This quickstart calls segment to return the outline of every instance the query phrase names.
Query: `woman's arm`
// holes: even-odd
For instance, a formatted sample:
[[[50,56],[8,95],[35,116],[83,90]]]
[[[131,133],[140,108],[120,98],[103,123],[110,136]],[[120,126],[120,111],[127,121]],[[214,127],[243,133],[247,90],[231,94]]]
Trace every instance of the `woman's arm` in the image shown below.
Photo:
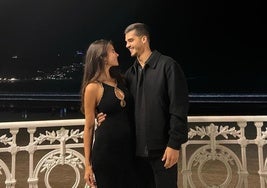
[[[85,90],[84,97],[84,109],[85,117],[84,134],[83,143],[84,141],[84,146],[85,166],[85,171],[84,178],[86,182],[88,185],[93,187],[95,183],[93,170],[91,164],[91,152],[93,141],[93,137],[95,121],[95,110],[98,103],[99,89],[99,85],[96,83],[89,83]]]

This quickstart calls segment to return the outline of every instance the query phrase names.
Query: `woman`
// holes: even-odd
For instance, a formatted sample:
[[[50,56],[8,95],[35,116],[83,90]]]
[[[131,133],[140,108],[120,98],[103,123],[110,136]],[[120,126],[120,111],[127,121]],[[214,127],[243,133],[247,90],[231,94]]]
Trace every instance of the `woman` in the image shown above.
[[[99,188],[126,188],[134,187],[133,174],[134,145],[134,134],[133,123],[129,115],[134,113],[129,112],[131,104],[131,98],[129,93],[123,83],[123,78],[120,74],[113,71],[112,67],[118,66],[118,56],[111,41],[101,39],[94,42],[89,46],[86,54],[83,80],[81,90],[81,109],[85,116],[84,135],[85,172],[84,178],[87,184],[92,187],[96,186]],[[107,114],[103,123],[95,129],[95,115],[99,112],[103,112]]]

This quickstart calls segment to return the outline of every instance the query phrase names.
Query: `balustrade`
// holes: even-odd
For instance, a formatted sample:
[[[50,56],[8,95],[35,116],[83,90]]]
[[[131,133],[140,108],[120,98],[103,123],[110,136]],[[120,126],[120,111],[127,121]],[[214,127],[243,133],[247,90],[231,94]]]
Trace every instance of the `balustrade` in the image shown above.
[[[179,187],[188,188],[198,188],[233,187],[244,188],[253,187],[265,188],[267,184],[267,158],[266,154],[267,132],[267,116],[189,116],[189,141],[183,145],[180,152],[179,169]],[[69,119],[67,120],[25,121],[17,122],[4,122],[0,123],[0,187],[12,188],[19,187],[27,187],[31,188],[44,187],[70,187],[75,188],[84,187],[83,174],[84,167],[83,146],[83,127],[84,119]]]

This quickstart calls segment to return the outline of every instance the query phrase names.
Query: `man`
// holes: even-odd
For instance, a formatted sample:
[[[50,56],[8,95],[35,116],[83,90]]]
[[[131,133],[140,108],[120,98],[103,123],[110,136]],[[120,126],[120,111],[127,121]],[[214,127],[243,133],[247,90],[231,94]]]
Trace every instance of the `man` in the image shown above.
[[[142,23],[135,23],[128,26],[125,30],[124,35],[125,33],[126,48],[128,48],[132,57],[137,57],[132,66],[126,71],[125,76],[128,87],[134,99],[134,110],[136,133],[136,163],[137,177],[136,181],[140,188],[177,188],[177,181],[178,175],[177,164],[179,157],[179,151],[183,143],[187,142],[188,138],[188,133],[187,116],[189,107],[188,96],[188,90],[185,76],[180,66],[175,60],[170,57],[163,55],[156,50],[151,51],[150,44],[150,34],[147,26]],[[100,117],[97,122],[101,122]]]

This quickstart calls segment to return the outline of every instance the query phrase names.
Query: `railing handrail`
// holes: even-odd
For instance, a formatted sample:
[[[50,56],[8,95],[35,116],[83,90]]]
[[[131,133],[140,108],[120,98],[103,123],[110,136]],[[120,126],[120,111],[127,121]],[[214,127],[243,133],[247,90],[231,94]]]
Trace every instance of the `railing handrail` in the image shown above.
[[[37,123],[39,128],[43,126],[48,127],[52,127],[56,124],[60,123],[60,126],[71,125],[81,125],[84,123],[84,119],[65,119],[63,120],[47,120],[29,121],[25,121],[5,122],[0,122],[0,129],[17,128],[32,127],[36,127]],[[188,116],[188,122],[232,122],[243,121],[247,122],[254,121],[266,121],[267,117],[267,115],[231,115],[227,116]]]
[[[188,122],[241,122],[243,121],[248,122],[255,121],[266,121],[267,119],[267,115],[235,115],[231,116],[231,115],[229,116],[189,116],[188,118]]]
[[[59,126],[77,125],[83,125],[84,121],[84,119],[66,119],[62,120],[47,120],[29,121],[24,121],[6,122],[1,122],[0,125],[0,129],[6,129],[19,128],[23,128],[28,127],[26,128],[39,127],[55,127],[55,125],[59,124]]]

